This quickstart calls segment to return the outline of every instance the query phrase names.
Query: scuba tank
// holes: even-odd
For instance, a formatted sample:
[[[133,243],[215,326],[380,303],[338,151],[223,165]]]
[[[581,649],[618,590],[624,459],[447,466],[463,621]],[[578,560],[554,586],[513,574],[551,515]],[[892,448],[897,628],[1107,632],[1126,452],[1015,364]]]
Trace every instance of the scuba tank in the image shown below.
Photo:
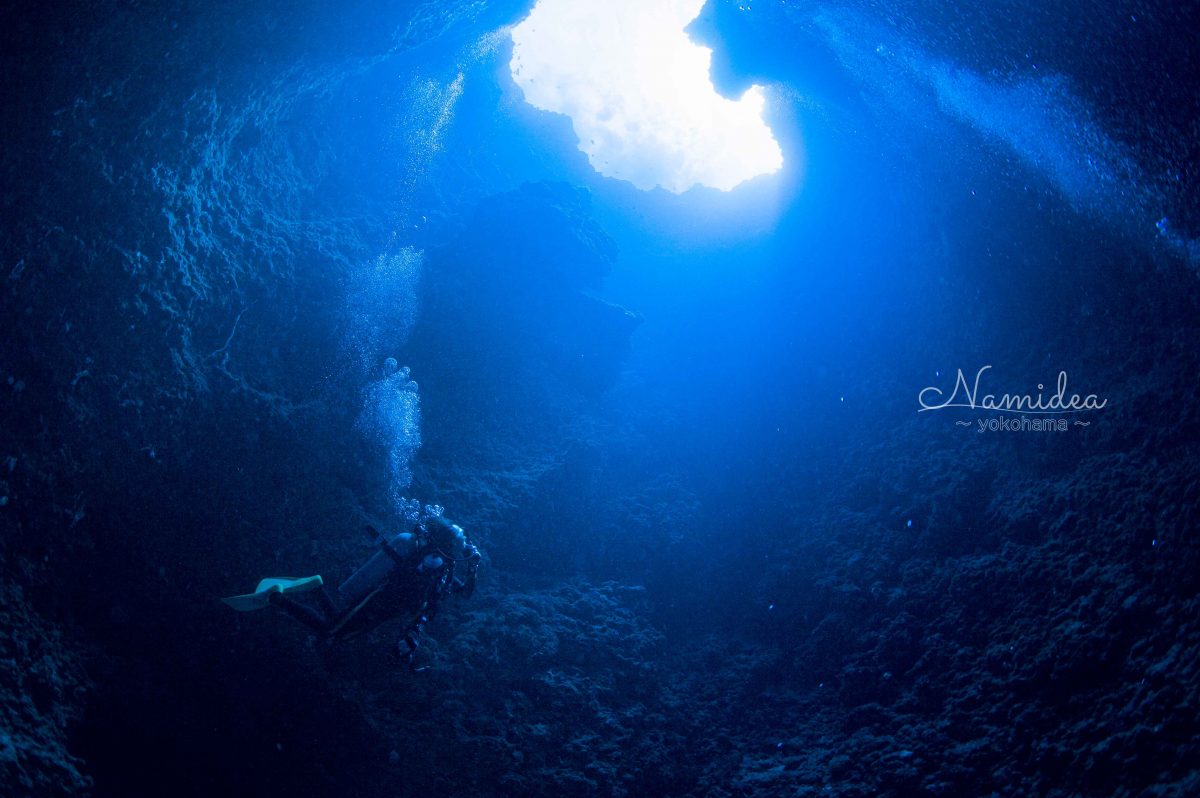
[[[380,550],[376,552],[338,587],[337,592],[341,606],[348,608],[356,607],[373,593],[385,585],[396,567],[416,551],[419,545],[416,535],[407,532],[397,534],[389,540],[384,538],[372,528],[367,528],[380,540]]]

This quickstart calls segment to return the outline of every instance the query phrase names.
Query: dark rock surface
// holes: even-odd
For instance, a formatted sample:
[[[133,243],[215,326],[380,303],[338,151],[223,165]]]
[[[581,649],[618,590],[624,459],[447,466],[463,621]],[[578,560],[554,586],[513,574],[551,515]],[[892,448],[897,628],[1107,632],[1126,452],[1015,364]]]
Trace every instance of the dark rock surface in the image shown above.
[[[73,635],[64,633],[57,625],[37,614],[20,588],[7,583],[0,588],[0,698],[0,777],[10,794],[73,795],[84,793],[91,785],[85,763],[79,759],[69,741],[70,733],[77,725],[92,686],[83,665],[87,652],[81,650]]]

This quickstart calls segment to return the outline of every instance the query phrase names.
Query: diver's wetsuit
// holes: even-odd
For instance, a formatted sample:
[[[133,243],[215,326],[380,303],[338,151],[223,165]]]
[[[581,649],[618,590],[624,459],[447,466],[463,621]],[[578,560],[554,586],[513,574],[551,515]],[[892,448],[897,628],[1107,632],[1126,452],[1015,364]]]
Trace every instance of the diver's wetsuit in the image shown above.
[[[469,596],[473,591],[475,570],[482,557],[474,545],[463,542],[463,557],[449,558],[431,544],[422,545],[413,534],[403,533],[388,541],[381,541],[381,550],[339,586],[332,595],[323,584],[317,592],[319,610],[296,601],[280,593],[273,593],[269,601],[318,634],[333,639],[348,639],[370,631],[385,622],[407,612],[415,613],[401,640],[401,653],[410,660],[418,645],[421,630],[436,611],[441,597],[450,593],[462,593]],[[455,579],[456,563],[464,563],[467,569],[463,580]]]
[[[295,601],[281,593],[272,593],[269,599],[272,606],[278,607],[303,624],[319,634],[327,634],[341,613],[329,594],[326,587],[322,585],[316,592],[321,608],[321,612]]]

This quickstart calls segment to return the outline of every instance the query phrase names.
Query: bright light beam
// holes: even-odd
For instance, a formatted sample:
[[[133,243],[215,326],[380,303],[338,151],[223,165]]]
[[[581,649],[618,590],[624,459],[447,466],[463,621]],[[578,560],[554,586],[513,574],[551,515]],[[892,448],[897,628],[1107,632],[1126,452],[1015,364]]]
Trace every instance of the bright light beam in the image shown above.
[[[699,13],[705,0],[539,0],[530,15],[512,30],[513,52],[510,69],[527,102],[538,109],[569,115],[581,149],[597,172],[647,190],[658,186],[679,194],[698,184],[726,191],[756,176],[774,173],[783,166],[782,151],[761,115],[766,102],[760,86],[752,86],[737,102],[718,95],[708,77],[712,51],[691,42],[683,30]]]

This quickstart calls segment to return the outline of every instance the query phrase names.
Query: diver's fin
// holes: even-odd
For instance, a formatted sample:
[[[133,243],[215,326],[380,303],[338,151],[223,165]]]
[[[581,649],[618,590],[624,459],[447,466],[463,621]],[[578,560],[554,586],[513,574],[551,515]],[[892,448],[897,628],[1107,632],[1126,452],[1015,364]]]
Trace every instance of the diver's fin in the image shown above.
[[[286,577],[265,578],[261,580],[253,593],[221,598],[222,601],[237,611],[246,612],[262,609],[269,606],[271,593],[283,593],[302,592],[319,588],[324,584],[320,575],[300,578]]]

